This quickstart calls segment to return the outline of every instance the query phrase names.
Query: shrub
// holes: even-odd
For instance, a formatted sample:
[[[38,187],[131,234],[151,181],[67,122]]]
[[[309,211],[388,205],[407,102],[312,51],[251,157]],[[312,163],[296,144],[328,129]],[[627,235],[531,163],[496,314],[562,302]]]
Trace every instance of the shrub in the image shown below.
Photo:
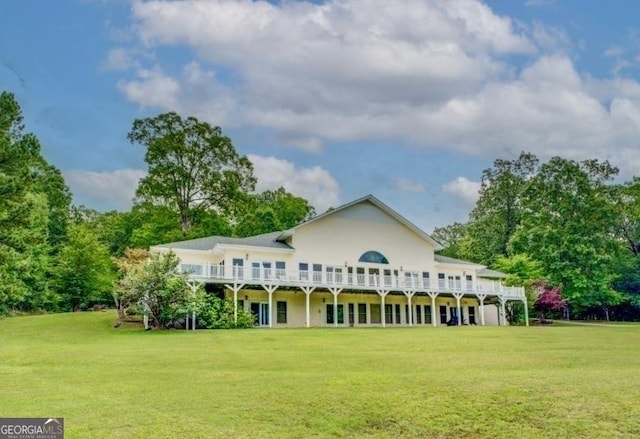
[[[201,307],[198,312],[198,326],[204,328],[213,329],[249,328],[255,326],[255,316],[242,308],[237,308],[237,322],[234,318],[234,306],[232,298],[223,300],[212,294],[207,294]]]

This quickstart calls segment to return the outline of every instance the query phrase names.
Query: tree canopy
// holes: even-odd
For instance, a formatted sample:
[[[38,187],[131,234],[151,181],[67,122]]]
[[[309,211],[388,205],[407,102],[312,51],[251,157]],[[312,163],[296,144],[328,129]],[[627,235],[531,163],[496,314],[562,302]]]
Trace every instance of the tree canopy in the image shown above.
[[[174,111],[153,117],[135,120],[127,137],[134,144],[142,146],[146,149],[145,160],[148,166],[148,174],[140,181],[136,194],[138,204],[148,204],[165,208],[174,214],[182,232],[186,236],[204,214],[233,215],[237,199],[254,190],[255,184],[252,165],[248,158],[237,153],[230,139],[222,134],[221,128],[191,117],[184,119]]]

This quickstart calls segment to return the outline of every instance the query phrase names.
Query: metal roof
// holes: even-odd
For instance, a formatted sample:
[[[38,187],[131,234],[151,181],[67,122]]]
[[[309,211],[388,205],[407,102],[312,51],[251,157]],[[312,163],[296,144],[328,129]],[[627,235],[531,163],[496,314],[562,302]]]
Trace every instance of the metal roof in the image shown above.
[[[291,249],[292,247],[275,239],[282,233],[279,231],[248,237],[242,238],[238,238],[219,236],[214,236],[189,240],[167,243],[154,246],[152,247],[181,249],[188,250],[195,250],[210,251],[218,244],[226,244],[252,246],[286,249]]]
[[[458,259],[441,255],[437,254],[435,254],[435,261],[438,262],[444,263],[461,264],[468,265],[481,266],[481,267],[484,265],[475,263],[468,261]]]

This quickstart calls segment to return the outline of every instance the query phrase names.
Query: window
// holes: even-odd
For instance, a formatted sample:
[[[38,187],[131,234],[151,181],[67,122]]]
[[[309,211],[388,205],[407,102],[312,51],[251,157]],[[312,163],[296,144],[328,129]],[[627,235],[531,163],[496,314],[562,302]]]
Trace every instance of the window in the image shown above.
[[[440,289],[444,289],[445,287],[445,274],[443,273],[438,273],[438,286]]]
[[[203,271],[203,267],[202,265],[194,264],[181,264],[181,271],[186,273],[190,273],[196,276],[202,276]]]
[[[423,283],[422,287],[426,289],[429,288],[430,288],[430,276],[429,272],[423,272],[422,275],[422,279]]]
[[[243,266],[244,260],[240,258],[234,258],[232,261],[233,270],[233,274],[234,278],[243,278]]]
[[[385,264],[389,264],[388,260],[385,256],[380,253],[376,251],[367,251],[359,257],[359,262],[374,263]]]
[[[366,324],[367,322],[367,305],[364,303],[359,303],[358,306],[358,323],[361,324]]]
[[[277,301],[276,306],[277,304],[277,323],[287,324],[287,302],[285,301]]]
[[[286,277],[286,266],[284,261],[276,261],[275,264],[276,271],[276,275],[277,279],[285,279]]]
[[[431,306],[429,305],[425,305],[424,308],[424,320],[425,324],[431,324],[432,322],[431,310]]]
[[[395,322],[396,324],[400,324],[401,322],[401,309],[400,304],[395,304]]]
[[[422,323],[421,314],[421,307],[422,306],[418,305],[416,307],[416,322],[417,324],[421,324]]]
[[[393,324],[393,305],[391,304],[385,304],[385,323],[391,324],[392,322]]]
[[[465,280],[466,278],[466,289],[470,291],[474,289],[473,286],[473,279],[472,275],[466,275]]]
[[[307,280],[309,279],[308,274],[308,263],[299,263],[299,276],[300,280]]]
[[[313,264],[313,281],[316,282],[321,282],[322,280],[322,264]]]
[[[263,262],[262,264],[263,268],[263,272],[265,280],[266,279],[271,280],[273,275],[272,266],[271,262]]]

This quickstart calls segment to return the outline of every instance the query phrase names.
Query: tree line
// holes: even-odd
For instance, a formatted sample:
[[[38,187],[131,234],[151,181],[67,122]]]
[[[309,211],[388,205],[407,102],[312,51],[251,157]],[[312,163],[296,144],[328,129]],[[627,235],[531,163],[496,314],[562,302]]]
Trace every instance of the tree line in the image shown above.
[[[126,275],[127,249],[146,248],[154,244],[218,235],[243,237],[289,228],[315,215],[314,207],[303,198],[292,195],[282,188],[256,193],[252,162],[237,153],[231,141],[220,128],[190,117],[185,119],[173,112],[134,121],[127,138],[136,147],[144,148],[148,173],[140,180],[131,210],[102,212],[85,206],[72,205],[72,195],[60,171],[42,156],[39,140],[25,129],[21,109],[13,94],[4,91],[0,95],[0,315],[17,312],[64,311],[84,309],[95,304],[113,304],[114,283]]]
[[[122,298],[122,281],[145,254],[130,249],[147,249],[150,245],[215,235],[243,237],[289,228],[316,215],[311,203],[282,189],[257,193],[252,162],[237,152],[230,139],[217,127],[192,117],[184,118],[172,112],[134,121],[127,137],[134,147],[144,148],[148,172],[138,185],[131,210],[102,212],[72,203],[72,196],[60,171],[42,156],[38,138],[25,130],[21,108],[12,93],[4,92],[0,94],[0,313],[81,310],[96,304],[112,304]],[[640,178],[625,182],[616,181],[619,170],[607,161],[590,160],[576,161],[555,156],[543,164],[534,154],[524,152],[513,160],[499,159],[482,172],[479,198],[467,221],[435,229],[433,237],[445,245],[442,254],[487,265],[510,274],[507,282],[528,286],[532,304],[539,289],[561,291],[563,303],[568,304],[574,317],[637,320],[640,316]],[[521,309],[510,307],[509,316],[513,322],[521,316]]]
[[[534,154],[523,152],[513,160],[497,159],[493,166],[483,171],[478,199],[466,223],[456,223],[434,230],[434,238],[446,245],[443,254],[484,264],[509,273],[511,282],[528,285],[534,303],[539,288],[533,287],[544,281],[546,288],[558,288],[573,317],[628,320],[637,320],[640,316],[640,178],[624,182],[615,181],[620,170],[607,161],[589,160],[577,161],[556,156],[543,163]]]

